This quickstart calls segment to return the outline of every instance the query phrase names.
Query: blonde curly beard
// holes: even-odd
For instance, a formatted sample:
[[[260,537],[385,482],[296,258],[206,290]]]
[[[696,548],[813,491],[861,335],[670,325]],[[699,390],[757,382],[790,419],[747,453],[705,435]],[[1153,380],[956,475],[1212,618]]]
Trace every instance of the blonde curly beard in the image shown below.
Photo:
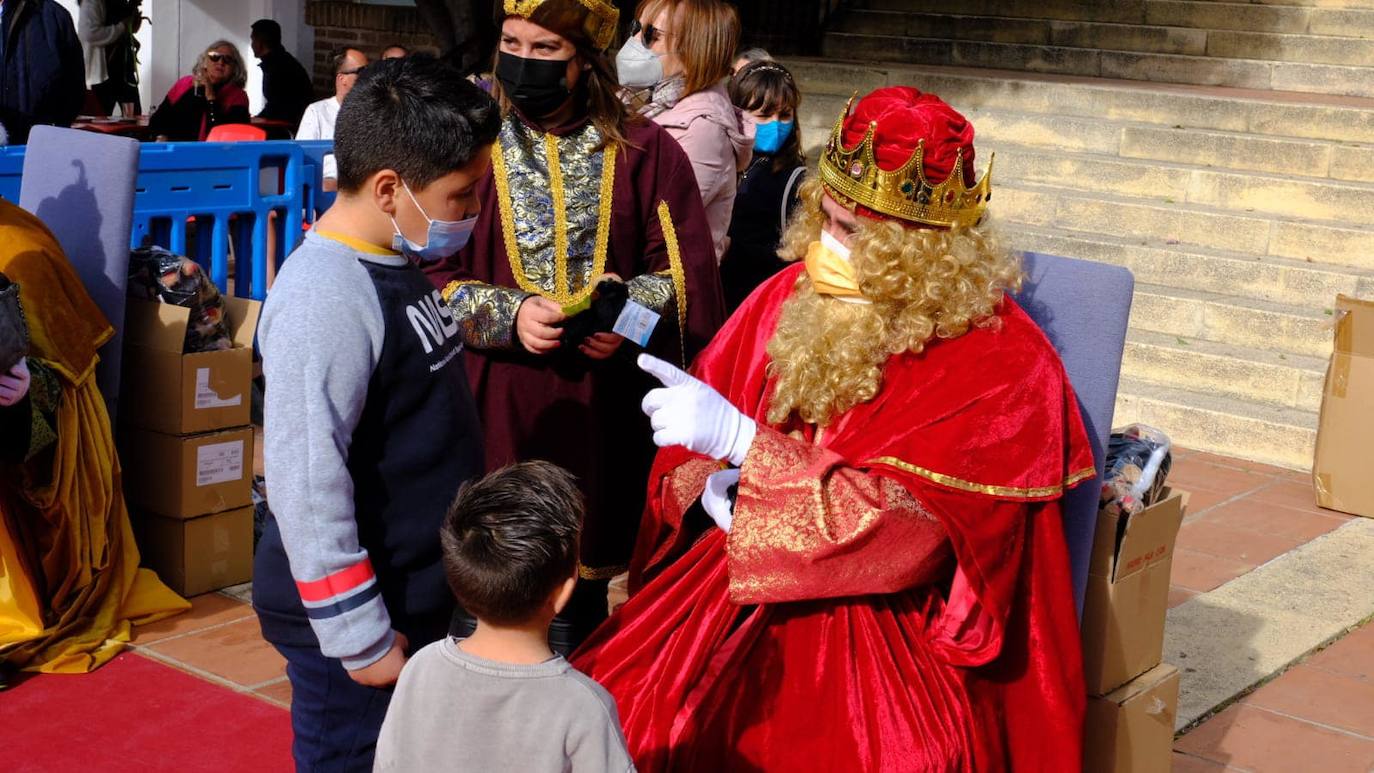
[[[808,423],[823,427],[855,405],[874,399],[882,385],[883,367],[890,357],[905,352],[920,353],[931,338],[955,338],[976,327],[997,325],[996,311],[1005,293],[1018,291],[1022,277],[1019,258],[1000,247],[985,227],[941,231],[910,228],[896,222],[863,219],[848,243],[861,292],[872,304],[854,304],[817,294],[805,272],[799,276],[792,296],[784,303],[777,329],[768,344],[769,374],[777,379],[767,419],[780,427],[794,415]],[[779,255],[792,261],[803,258],[810,243],[818,239],[825,220],[820,204],[825,193],[819,181],[811,177],[801,188],[802,205],[785,232]]]

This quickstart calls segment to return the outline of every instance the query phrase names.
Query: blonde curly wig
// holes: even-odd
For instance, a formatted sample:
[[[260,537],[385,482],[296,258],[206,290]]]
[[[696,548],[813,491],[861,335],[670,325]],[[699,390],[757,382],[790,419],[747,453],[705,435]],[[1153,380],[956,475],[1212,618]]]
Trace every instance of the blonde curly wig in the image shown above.
[[[1001,247],[986,225],[952,231],[916,229],[897,222],[863,219],[848,242],[860,289],[871,305],[852,304],[817,294],[805,272],[799,276],[792,296],[784,303],[778,327],[766,350],[770,356],[769,375],[778,378],[767,421],[783,426],[794,414],[807,423],[823,426],[855,405],[874,399],[881,387],[883,366],[890,357],[905,352],[919,353],[933,337],[953,339],[973,328],[999,324],[995,313],[1005,294],[1018,291],[1023,277],[1019,257]],[[780,257],[793,261],[804,258],[809,244],[818,239],[826,219],[820,203],[827,192],[814,176],[800,187],[801,204],[784,234]]]

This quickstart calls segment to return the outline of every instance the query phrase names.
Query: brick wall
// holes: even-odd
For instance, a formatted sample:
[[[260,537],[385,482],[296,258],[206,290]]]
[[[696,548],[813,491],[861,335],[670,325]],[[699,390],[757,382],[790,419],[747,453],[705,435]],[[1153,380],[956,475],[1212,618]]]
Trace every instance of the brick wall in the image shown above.
[[[306,6],[306,22],[315,28],[315,46],[312,73],[317,93],[332,94],[334,86],[331,54],[337,47],[348,46],[359,48],[371,58],[377,58],[385,46],[398,43],[411,49],[437,51],[436,41],[426,29],[415,6],[372,5],[356,2],[311,0]]]

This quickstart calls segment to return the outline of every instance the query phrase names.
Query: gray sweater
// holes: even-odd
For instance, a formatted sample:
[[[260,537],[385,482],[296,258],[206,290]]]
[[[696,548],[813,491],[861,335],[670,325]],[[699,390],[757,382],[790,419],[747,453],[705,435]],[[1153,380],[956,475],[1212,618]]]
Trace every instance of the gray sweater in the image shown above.
[[[603,687],[574,668],[560,656],[536,665],[518,665],[486,660],[461,651],[449,637],[422,648],[405,666],[392,698],[376,749],[374,771],[435,771],[610,772],[633,771],[613,699]]]

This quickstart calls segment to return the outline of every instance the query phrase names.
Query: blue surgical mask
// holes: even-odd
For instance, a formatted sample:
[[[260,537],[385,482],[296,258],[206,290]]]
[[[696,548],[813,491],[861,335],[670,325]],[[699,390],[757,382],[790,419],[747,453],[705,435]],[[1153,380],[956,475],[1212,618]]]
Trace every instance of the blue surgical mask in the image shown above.
[[[404,237],[393,215],[392,220],[394,230],[393,249],[422,262],[429,262],[450,256],[461,250],[468,243],[477,221],[477,215],[458,221],[444,221],[430,218],[406,184],[402,181],[403,188],[429,224],[425,245],[419,245]]]
[[[645,88],[657,85],[664,79],[663,65],[660,57],[644,45],[641,35],[633,35],[617,53],[616,62],[618,78],[621,85],[633,89]]]
[[[784,121],[776,120],[757,124],[754,146],[759,153],[772,154],[778,152],[790,137],[794,127],[794,120]]]

